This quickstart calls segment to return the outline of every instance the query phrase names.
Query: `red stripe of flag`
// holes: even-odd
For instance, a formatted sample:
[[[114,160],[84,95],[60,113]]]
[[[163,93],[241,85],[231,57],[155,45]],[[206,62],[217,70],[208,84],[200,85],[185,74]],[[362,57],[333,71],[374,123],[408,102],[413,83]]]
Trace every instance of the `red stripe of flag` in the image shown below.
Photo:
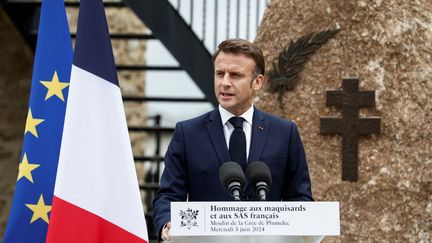
[[[146,241],[108,221],[94,214],[54,196],[53,200],[53,204],[56,204],[51,213],[50,224],[47,237],[47,243],[56,243],[60,242],[65,243],[74,243],[78,242],[82,243],[91,242],[118,243],[118,242],[139,243],[147,243]]]

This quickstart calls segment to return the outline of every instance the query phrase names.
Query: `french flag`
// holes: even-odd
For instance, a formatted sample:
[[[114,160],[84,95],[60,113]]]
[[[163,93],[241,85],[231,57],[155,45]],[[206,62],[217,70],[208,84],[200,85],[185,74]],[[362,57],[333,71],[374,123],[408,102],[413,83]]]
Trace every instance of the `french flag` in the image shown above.
[[[109,34],[102,0],[81,0],[77,33],[66,112],[51,214],[46,242],[58,243],[81,242],[101,242],[108,243],[121,242],[136,243],[148,242],[147,229],[138,184],[128,132]]]

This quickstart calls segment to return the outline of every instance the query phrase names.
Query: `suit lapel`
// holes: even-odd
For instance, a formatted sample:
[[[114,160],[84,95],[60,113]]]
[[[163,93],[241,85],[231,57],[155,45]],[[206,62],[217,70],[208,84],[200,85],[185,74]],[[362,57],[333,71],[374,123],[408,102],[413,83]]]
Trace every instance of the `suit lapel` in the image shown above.
[[[268,128],[268,123],[265,119],[265,114],[261,112],[255,108],[253,119],[251,135],[251,141],[248,160],[248,164],[254,161],[260,160],[264,147],[267,138],[268,132],[269,126]]]
[[[222,163],[226,162],[230,160],[230,158],[225,139],[223,131],[223,128],[221,118],[218,109],[215,109],[215,110],[211,112],[209,116],[209,120],[207,123],[207,128],[212,142],[219,159],[221,163]]]

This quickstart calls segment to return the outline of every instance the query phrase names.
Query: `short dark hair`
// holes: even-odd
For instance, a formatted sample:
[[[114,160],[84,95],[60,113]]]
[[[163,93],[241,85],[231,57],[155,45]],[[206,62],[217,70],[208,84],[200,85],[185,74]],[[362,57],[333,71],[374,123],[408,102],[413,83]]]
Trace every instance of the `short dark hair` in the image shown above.
[[[219,54],[221,52],[227,53],[242,54],[253,59],[256,65],[255,72],[254,76],[258,76],[260,74],[264,75],[265,71],[265,63],[263,54],[260,48],[256,45],[246,40],[237,38],[238,39],[229,39],[222,42],[218,45],[218,48],[212,57],[213,63],[214,63],[216,58]]]

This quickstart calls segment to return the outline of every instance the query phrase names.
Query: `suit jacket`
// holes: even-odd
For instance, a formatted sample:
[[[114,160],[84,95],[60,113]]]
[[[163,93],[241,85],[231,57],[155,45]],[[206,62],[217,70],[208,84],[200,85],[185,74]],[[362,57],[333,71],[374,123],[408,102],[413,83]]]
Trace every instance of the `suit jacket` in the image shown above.
[[[229,201],[233,200],[228,192],[219,181],[218,171],[223,162],[231,161],[224,136],[222,123],[219,110],[216,109],[193,119],[177,123],[172,139],[165,156],[165,166],[160,183],[160,188],[154,200],[153,217],[155,228],[160,233],[164,224],[170,220],[170,201]],[[272,185],[266,199],[272,201],[288,200],[295,201],[308,201],[312,200],[310,179],[303,146],[296,126],[293,122],[276,117],[260,111],[255,108],[252,125],[250,150],[248,158],[248,163],[259,160],[264,162],[269,166],[272,177]]]

